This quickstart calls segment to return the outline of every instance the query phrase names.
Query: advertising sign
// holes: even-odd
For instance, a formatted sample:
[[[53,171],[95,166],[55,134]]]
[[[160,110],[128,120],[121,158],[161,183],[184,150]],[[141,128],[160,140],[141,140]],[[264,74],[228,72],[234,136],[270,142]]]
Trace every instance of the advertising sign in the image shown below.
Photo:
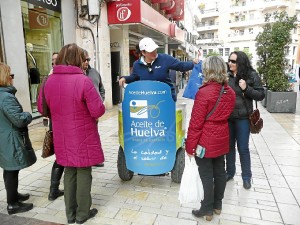
[[[140,0],[135,1],[129,0],[125,0],[127,1],[122,1],[112,2],[108,4],[108,24],[120,24],[135,23],[139,23],[141,20],[141,15],[140,4],[141,4]]]
[[[171,171],[174,165],[176,156],[176,134],[175,103],[172,98],[170,87],[165,83],[153,81],[137,81],[128,85],[125,90],[125,97],[122,103],[124,142],[124,150],[126,161],[126,167],[130,170],[137,173],[147,175],[152,175],[165,173]]]
[[[37,6],[40,6],[44,8],[52,10],[57,12],[61,12],[61,0],[26,0],[27,2]]]

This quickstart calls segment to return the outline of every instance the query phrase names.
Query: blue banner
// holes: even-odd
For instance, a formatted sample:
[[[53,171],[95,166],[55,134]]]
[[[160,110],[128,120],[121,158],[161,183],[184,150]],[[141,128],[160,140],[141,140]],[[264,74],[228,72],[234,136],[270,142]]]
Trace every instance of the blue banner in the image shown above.
[[[122,105],[124,141],[124,149],[127,169],[140,174],[151,175],[161,174],[171,171],[174,165],[176,156],[176,134],[175,111],[175,103],[172,98],[170,87],[165,83],[154,81],[136,81],[126,86],[124,98]]]

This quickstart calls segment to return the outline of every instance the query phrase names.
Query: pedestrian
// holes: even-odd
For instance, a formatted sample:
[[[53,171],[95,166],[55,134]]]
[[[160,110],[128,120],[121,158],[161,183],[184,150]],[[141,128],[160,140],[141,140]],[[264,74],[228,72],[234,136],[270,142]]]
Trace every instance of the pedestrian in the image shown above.
[[[139,47],[141,55],[140,59],[134,62],[133,67],[132,73],[128,76],[123,76],[119,81],[119,85],[123,87],[125,83],[130,83],[139,80],[151,80],[163,82],[170,86],[173,100],[175,101],[177,100],[176,93],[175,89],[169,75],[169,70],[172,69],[178,71],[184,71],[191,70],[196,62],[197,64],[199,59],[195,59],[192,63],[192,61],[187,62],[183,62],[167,54],[163,54],[157,53],[157,48],[159,47],[151,38],[147,37],[142,39],[139,43]]]
[[[199,89],[196,95],[193,107],[186,140],[186,151],[189,157],[195,157],[203,187],[204,193],[204,198],[201,202],[201,208],[198,210],[192,210],[192,214],[197,217],[205,217],[209,222],[213,217],[213,212],[220,215],[222,208],[222,202],[226,185],[225,159],[225,155],[229,150],[229,140],[228,119],[234,108],[235,98],[235,94],[228,84],[227,69],[224,60],[218,56],[211,56],[204,60],[203,65],[204,83]],[[204,151],[201,153],[196,149]]]
[[[169,75],[175,89],[176,97],[176,99],[179,92],[179,82],[177,77],[177,73],[178,71],[173,70],[169,70]]]
[[[58,164],[56,160],[55,160],[53,164],[51,172],[50,185],[50,189],[49,193],[48,198],[49,201],[53,201],[59,197],[64,195],[64,191],[60,190],[59,189],[60,181],[62,177],[64,171],[64,167]],[[53,72],[53,68],[56,64],[56,60],[58,55],[58,52],[54,52],[52,55],[52,68],[49,74],[50,76]],[[49,117],[48,119],[49,121],[49,130],[52,130],[53,132],[52,123]]]
[[[53,69],[53,73],[44,84],[44,95],[49,108],[53,127],[53,138],[57,163],[65,167],[64,180],[64,198],[68,223],[73,223],[82,224],[96,215],[98,211],[96,208],[90,209],[92,201],[91,196],[92,174],[92,166],[104,162],[104,156],[97,128],[97,119],[105,113],[105,107],[99,94],[92,82],[83,72],[83,63],[85,59],[83,50],[73,43],[64,46],[59,53],[56,61],[56,65]],[[38,100],[38,111],[43,112],[41,93]]]
[[[105,90],[100,73],[95,69],[91,67],[89,63],[91,59],[89,56],[88,52],[85,50],[84,49],[85,60],[83,66],[84,71],[85,75],[86,75],[91,78],[92,81],[96,89],[99,93],[101,97],[103,102],[105,101]]]
[[[22,194],[18,192],[18,181],[19,171],[32,165],[36,162],[37,159],[28,134],[28,124],[30,124],[32,120],[32,115],[28,112],[24,112],[23,109],[15,95],[17,91],[13,84],[14,74],[11,74],[11,70],[9,66],[3,63],[0,63],[0,166],[3,170],[3,177],[7,198],[7,211],[9,215],[28,211],[33,208],[33,203],[22,203],[30,198],[30,194]]]
[[[89,77],[90,77],[96,89],[100,95],[102,99],[103,103],[105,100],[105,90],[100,73],[95,69],[91,67],[89,63],[91,59],[89,56],[88,52],[86,50],[82,50],[84,51],[85,59],[83,66],[84,74]],[[104,163],[100,163],[93,166],[100,167],[104,167]]]
[[[260,78],[255,70],[252,68],[251,63],[247,55],[241,51],[235,51],[230,54],[228,61],[229,69],[229,84],[236,93],[236,101],[234,110],[229,119],[230,141],[230,150],[226,157],[226,163],[227,181],[232,180],[236,172],[236,151],[235,146],[237,142],[237,149],[239,153],[242,173],[243,185],[244,189],[251,189],[251,183],[252,174],[251,169],[251,162],[249,148],[250,127],[249,120],[249,115],[253,110],[253,100],[260,101],[264,99],[265,95]]]

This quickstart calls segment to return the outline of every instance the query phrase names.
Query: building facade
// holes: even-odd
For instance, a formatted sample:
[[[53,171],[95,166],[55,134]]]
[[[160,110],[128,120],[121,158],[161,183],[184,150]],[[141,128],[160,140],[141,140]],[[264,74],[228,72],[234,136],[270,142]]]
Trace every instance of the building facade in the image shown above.
[[[223,0],[211,1],[201,0],[197,2],[201,15],[201,22],[197,24],[197,30],[199,34],[199,38],[197,42],[203,49],[204,56],[214,52],[220,54],[226,61],[230,53],[235,50],[239,50],[247,52],[252,55],[252,64],[255,68],[257,60],[255,38],[263,29],[265,14],[275,12],[286,11],[290,16],[299,15],[300,9],[300,3],[295,0]],[[287,56],[290,65],[295,66],[296,49],[298,44],[298,38],[297,29],[292,31],[292,42],[287,51],[288,52]]]

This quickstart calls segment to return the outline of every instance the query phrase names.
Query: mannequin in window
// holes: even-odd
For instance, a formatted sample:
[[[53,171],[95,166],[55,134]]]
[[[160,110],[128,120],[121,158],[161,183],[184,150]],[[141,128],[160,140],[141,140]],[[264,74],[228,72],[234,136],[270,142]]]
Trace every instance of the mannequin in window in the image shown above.
[[[33,45],[32,43],[28,43],[26,44],[27,60],[28,71],[29,75],[30,83],[31,101],[33,103],[35,103],[37,98],[37,89],[40,82],[40,75],[38,67],[37,69],[37,64],[35,59],[33,55],[32,56],[33,49]]]

